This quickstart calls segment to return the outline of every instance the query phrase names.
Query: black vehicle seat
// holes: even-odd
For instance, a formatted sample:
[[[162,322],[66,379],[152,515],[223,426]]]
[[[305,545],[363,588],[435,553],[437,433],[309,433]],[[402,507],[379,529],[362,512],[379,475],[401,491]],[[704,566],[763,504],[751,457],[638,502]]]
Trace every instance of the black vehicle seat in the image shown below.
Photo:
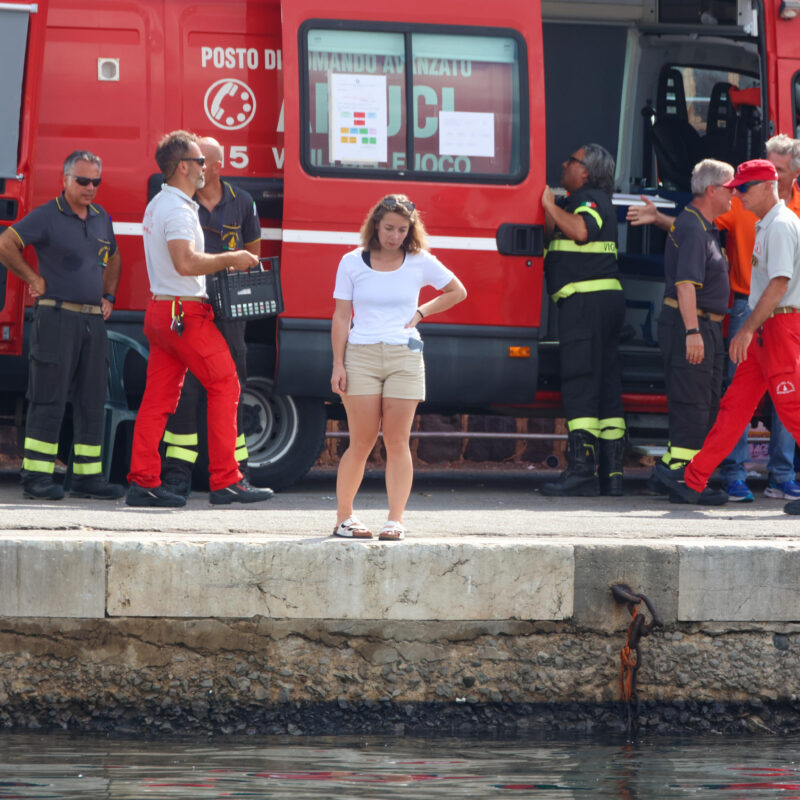
[[[743,161],[762,157],[762,129],[761,94],[758,86],[740,90],[733,87],[730,91],[730,98],[736,112],[736,134],[734,140],[734,159],[731,163],[735,165]]]
[[[702,156],[712,158],[731,163],[736,164],[737,154],[735,144],[738,125],[738,118],[732,101],[730,91],[737,88],[726,82],[718,82],[712,88],[707,115],[706,133],[701,142]]]
[[[656,106],[656,119],[651,130],[653,149],[657,160],[659,182],[664,188],[687,192],[690,191],[691,170],[697,161],[700,150],[700,136],[688,120],[688,116],[682,75],[676,68],[664,68],[659,78]]]

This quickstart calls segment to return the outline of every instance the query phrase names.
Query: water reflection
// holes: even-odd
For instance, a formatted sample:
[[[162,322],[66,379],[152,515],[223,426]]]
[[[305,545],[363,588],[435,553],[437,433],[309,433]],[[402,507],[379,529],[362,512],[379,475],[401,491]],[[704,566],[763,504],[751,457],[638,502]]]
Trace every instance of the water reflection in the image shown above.
[[[800,800],[799,738],[776,739],[660,738],[633,744],[606,740],[554,741],[354,738],[350,737],[254,737],[246,739],[164,740],[100,739],[59,734],[42,735],[0,735],[0,798],[193,798],[252,798],[298,800],[302,798],[523,798],[616,798],[620,800],[658,800],[671,797]]]

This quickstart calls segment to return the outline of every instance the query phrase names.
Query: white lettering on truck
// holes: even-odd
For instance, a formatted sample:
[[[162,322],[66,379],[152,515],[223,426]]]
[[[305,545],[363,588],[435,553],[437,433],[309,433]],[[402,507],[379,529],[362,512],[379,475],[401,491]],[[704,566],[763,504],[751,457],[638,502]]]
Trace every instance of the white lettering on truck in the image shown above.
[[[282,55],[281,50],[265,48],[263,52],[263,66],[261,60],[261,52],[257,48],[209,46],[200,46],[201,68],[232,69],[245,69],[253,70],[261,68],[268,70],[282,69]]]

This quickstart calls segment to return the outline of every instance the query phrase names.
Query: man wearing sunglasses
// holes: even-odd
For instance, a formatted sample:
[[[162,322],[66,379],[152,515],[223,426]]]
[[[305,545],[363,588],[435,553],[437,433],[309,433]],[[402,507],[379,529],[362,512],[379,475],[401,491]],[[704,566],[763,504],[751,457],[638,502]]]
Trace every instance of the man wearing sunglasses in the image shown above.
[[[748,424],[764,392],[768,390],[783,423],[797,441],[800,434],[800,220],[778,196],[778,175],[775,167],[769,160],[757,159],[740,164],[734,178],[725,185],[736,190],[743,206],[758,217],[753,255],[749,301],[750,315],[730,342],[729,351],[731,360],[738,365],[733,380],[722,401],[717,419],[699,451],[680,473],[657,466],[659,480],[667,485],[678,502],[697,503],[713,470],[730,451]],[[785,512],[800,515],[800,500],[786,503]]]
[[[719,229],[727,231],[726,252],[730,267],[729,273],[732,297],[728,335],[730,340],[738,332],[750,313],[748,302],[757,216],[743,206],[740,196],[734,195],[729,211],[717,217],[714,222]],[[794,462],[795,442],[773,408],[770,431],[768,470],[768,484],[763,494],[770,498],[791,500],[800,498],[800,484],[795,478]],[[790,210],[800,217],[800,190],[796,181],[800,175],[800,140],[778,133],[766,142],[766,155],[777,170],[779,196]],[[731,502],[752,502],[754,497],[746,482],[746,470],[744,464],[748,456],[747,429],[731,454],[720,464],[720,477]],[[674,222],[674,218],[659,211],[646,196],[642,196],[645,206],[629,208],[627,220],[633,226],[653,223],[667,232]],[[728,360],[726,380],[729,385],[737,366]]]
[[[196,134],[177,130],[163,137],[156,150],[156,162],[166,178],[161,190],[148,204],[143,221],[143,242],[152,298],[146,310],[144,328],[150,347],[145,390],[135,425],[126,504],[134,506],[180,507],[187,499],[162,486],[159,447],[169,415],[175,412],[187,369],[200,381],[207,393],[207,421],[209,456],[209,500],[212,504],[249,503],[270,499],[272,490],[251,488],[243,479],[235,455],[239,382],[229,347],[214,323],[213,310],[206,298],[206,276],[230,268],[243,271],[258,264],[258,257],[244,248],[215,254],[204,252],[204,237],[193,195],[205,186],[205,159]]]
[[[101,450],[107,377],[108,349],[105,321],[110,316],[120,275],[120,258],[108,213],[94,202],[101,179],[102,161],[89,151],[75,151],[66,158],[63,170],[63,191],[60,196],[37,208],[0,235],[0,261],[29,285],[29,293],[38,300],[31,329],[27,418],[21,479],[25,497],[54,500],[64,498],[64,488],[53,480],[60,428],[68,400],[73,406],[74,446],[72,496],[114,500],[124,494],[124,487],[108,484],[102,474]],[[23,247],[33,245],[38,261],[38,274],[22,256]]]
[[[244,249],[259,257],[261,249],[261,235],[260,222],[252,196],[239,187],[221,179],[223,151],[218,141],[210,137],[203,137],[199,143],[205,160],[205,184],[195,194],[200,222],[203,230],[205,253],[218,253]],[[198,457],[199,439],[199,416],[203,407],[205,396],[201,384],[190,371],[186,375],[177,410],[169,419],[164,435],[165,455],[162,479],[165,486],[177,494],[188,496],[191,486],[193,467]],[[245,385],[247,377],[246,366],[245,320],[229,320],[215,319],[215,324],[227,342],[235,364],[241,388]],[[236,455],[241,471],[245,476],[248,455],[242,423],[242,408],[240,403],[238,415],[238,433],[236,443]]]

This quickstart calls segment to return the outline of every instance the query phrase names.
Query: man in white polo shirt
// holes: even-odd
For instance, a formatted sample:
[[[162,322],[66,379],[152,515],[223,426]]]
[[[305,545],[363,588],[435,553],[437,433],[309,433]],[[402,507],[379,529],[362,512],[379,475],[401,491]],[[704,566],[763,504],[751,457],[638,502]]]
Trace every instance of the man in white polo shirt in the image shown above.
[[[239,381],[228,345],[214,324],[213,310],[206,300],[205,276],[229,268],[244,271],[258,263],[258,257],[243,249],[215,254],[204,253],[204,239],[193,194],[204,185],[204,159],[197,135],[176,130],[162,138],[156,150],[156,161],[166,179],[159,194],[148,204],[143,221],[143,241],[152,298],[146,310],[144,328],[150,347],[145,393],[136,420],[126,503],[133,506],[183,506],[187,499],[161,487],[161,463],[159,447],[169,415],[175,412],[187,367],[198,379],[207,391],[210,502],[214,504],[247,503],[270,499],[272,490],[251,488],[243,479],[235,457]]]
[[[725,185],[735,189],[744,207],[758,216],[753,256],[749,302],[751,313],[730,343],[729,352],[731,360],[738,365],[732,383],[722,399],[718,416],[701,449],[683,470],[656,469],[659,479],[670,488],[673,501],[696,504],[714,469],[729,453],[747,425],[765,391],[769,392],[780,419],[797,442],[800,435],[800,220],[778,196],[776,168],[769,160],[757,159],[740,164],[734,178]],[[800,514],[800,501],[792,501],[784,507],[785,513]]]

